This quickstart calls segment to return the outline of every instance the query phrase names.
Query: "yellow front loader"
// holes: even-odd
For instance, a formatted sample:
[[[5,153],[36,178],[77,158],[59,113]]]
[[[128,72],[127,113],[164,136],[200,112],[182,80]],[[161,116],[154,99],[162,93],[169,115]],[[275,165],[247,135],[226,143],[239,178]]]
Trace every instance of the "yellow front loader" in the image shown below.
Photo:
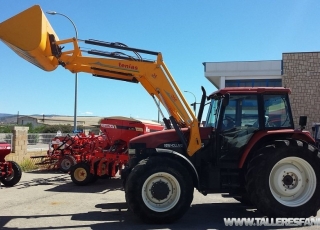
[[[60,65],[73,73],[81,72],[90,73],[94,76],[131,82],[136,83],[140,82],[142,85],[154,99],[159,109],[156,98],[161,102],[168,112],[170,121],[164,118],[167,128],[174,127],[189,156],[192,156],[201,146],[201,141],[199,131],[199,123],[197,119],[163,61],[161,52],[156,52],[128,47],[121,43],[113,43],[94,40],[83,40],[72,38],[61,40],[60,41],[39,5],[35,5],[5,21],[0,24],[0,39],[21,57],[40,68],[46,71],[53,71]],[[83,42],[87,44],[118,50],[115,52],[110,52],[92,49],[88,51],[80,50],[78,43]],[[191,131],[189,137],[185,137],[180,128],[187,128]],[[142,58],[141,54],[152,56],[154,60]],[[74,47],[69,50],[63,51],[63,45]],[[126,54],[128,52],[134,53],[134,56]],[[82,55],[86,52],[87,56]]]

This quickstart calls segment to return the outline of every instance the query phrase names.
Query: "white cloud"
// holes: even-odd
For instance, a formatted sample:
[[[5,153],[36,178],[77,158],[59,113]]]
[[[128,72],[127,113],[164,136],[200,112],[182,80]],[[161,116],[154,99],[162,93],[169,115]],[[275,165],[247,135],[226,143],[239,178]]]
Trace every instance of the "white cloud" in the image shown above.
[[[81,113],[83,115],[93,115],[93,112],[87,112],[89,111]]]

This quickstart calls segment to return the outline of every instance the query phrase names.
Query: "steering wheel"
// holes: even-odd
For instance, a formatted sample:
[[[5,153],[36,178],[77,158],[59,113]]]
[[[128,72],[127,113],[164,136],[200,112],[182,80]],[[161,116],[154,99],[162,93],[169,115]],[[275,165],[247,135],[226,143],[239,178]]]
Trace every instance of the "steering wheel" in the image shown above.
[[[226,115],[223,120],[224,122],[225,120],[232,121],[234,123],[235,123],[235,119],[231,117]]]
[[[222,126],[223,128],[221,129],[226,130],[233,128],[235,124],[235,119],[233,119],[233,118],[229,116],[225,116],[223,120],[223,126]],[[224,123],[224,121],[227,121],[228,122],[227,127]]]

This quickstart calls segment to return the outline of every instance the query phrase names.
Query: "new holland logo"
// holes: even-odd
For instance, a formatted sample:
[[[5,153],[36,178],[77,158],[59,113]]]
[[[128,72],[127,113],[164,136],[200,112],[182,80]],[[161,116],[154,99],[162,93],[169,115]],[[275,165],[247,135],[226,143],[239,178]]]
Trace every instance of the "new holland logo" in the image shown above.
[[[115,129],[117,127],[115,125],[109,124],[101,124],[101,127],[104,128],[111,128]]]

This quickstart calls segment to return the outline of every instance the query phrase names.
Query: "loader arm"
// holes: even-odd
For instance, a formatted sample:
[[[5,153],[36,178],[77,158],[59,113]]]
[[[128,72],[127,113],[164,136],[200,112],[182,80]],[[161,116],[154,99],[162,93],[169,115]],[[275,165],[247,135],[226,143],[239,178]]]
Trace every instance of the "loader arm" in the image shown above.
[[[190,157],[201,147],[201,142],[199,130],[199,123],[193,112],[170,73],[163,60],[161,52],[157,52],[133,48],[128,47],[120,43],[112,43],[93,40],[78,40],[74,38],[59,40],[57,36],[40,7],[40,6],[36,5],[28,9],[1,23],[0,24],[0,39],[21,57],[42,69],[48,71],[53,71],[60,65],[73,73],[81,72],[90,73],[94,76],[137,83],[139,82],[151,96],[158,99],[167,110],[171,123],[177,132]],[[116,52],[111,52],[96,50],[81,50],[79,47],[79,42],[83,42],[90,45],[105,47],[118,50]],[[189,137],[185,137],[180,129],[184,127],[188,128],[191,131]],[[143,59],[141,55],[152,55],[154,59]],[[63,45],[74,47],[69,50],[63,51]],[[127,54],[128,50],[136,55],[134,56]],[[82,55],[86,52],[87,56]]]

